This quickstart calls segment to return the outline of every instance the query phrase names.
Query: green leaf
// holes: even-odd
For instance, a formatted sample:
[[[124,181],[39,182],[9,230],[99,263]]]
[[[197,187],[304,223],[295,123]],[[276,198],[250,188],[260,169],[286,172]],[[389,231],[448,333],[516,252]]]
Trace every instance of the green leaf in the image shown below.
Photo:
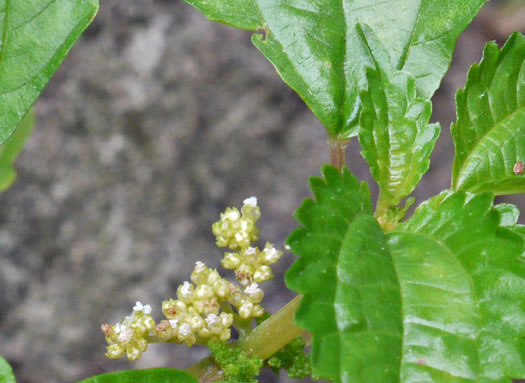
[[[430,164],[430,155],[440,132],[439,124],[428,124],[431,116],[432,107],[431,102],[416,95],[415,78],[406,72],[399,71],[389,76],[379,65],[376,69],[368,69],[367,73],[368,83],[368,91],[362,93],[361,98],[363,107],[360,122],[359,140],[363,149],[362,153],[369,165],[373,176],[379,185],[381,205],[394,206],[411,193],[428,169]]]
[[[16,383],[16,380],[11,367],[7,361],[1,356],[0,357],[0,383]]]
[[[514,167],[517,162],[525,161],[525,76],[525,38],[521,33],[514,33],[500,51],[495,43],[488,43],[484,51],[483,58],[479,65],[474,64],[469,71],[465,88],[457,92],[457,121],[451,128],[456,150],[452,176],[452,186],[454,190],[466,190],[475,192],[490,191],[496,194],[509,194],[525,192],[525,176],[514,173]]]
[[[493,197],[490,193],[475,195],[459,192],[441,195],[420,207],[413,217],[395,232],[389,235],[389,244],[401,284],[404,320],[401,376],[409,376],[430,379],[435,382],[511,382],[511,378],[525,378],[525,279],[524,238],[516,233],[516,227],[502,226],[500,208],[492,209]]]
[[[372,216],[372,207],[366,183],[361,184],[344,168],[342,175],[333,167],[323,167],[324,179],[312,178],[310,182],[316,201],[306,199],[296,213],[296,217],[302,225],[291,234],[287,242],[292,252],[300,257],[286,274],[286,282],[289,288],[304,294],[300,308],[296,314],[296,323],[313,334],[312,355],[313,371],[315,375],[337,381],[355,381],[357,375],[364,374],[367,382],[396,382],[395,366],[390,366],[400,347],[401,336],[399,290],[392,261],[388,255],[385,238],[378,224]],[[384,317],[377,307],[382,307],[390,315]],[[366,363],[366,367],[360,366],[359,359]]]
[[[368,51],[356,29],[359,24],[368,26],[382,44],[395,68],[408,71],[415,77],[418,94],[428,99],[435,91],[449,66],[456,39],[464,28],[468,25],[486,0],[409,0],[397,5],[389,1],[347,0],[184,0],[203,12],[208,18],[241,28],[264,32],[252,36],[253,43],[272,63],[285,82],[293,88],[322,122],[330,135],[346,137],[356,136],[360,109],[359,89],[366,85],[365,67],[372,64]]]
[[[4,142],[14,131],[35,101],[74,43],[92,20],[98,8],[98,0],[0,0],[0,145]]]
[[[287,239],[291,250],[300,257],[286,274],[287,286],[305,295],[296,316],[296,323],[313,334],[312,361],[314,374],[337,382],[362,383],[375,382],[398,383],[418,382],[439,383],[511,383],[511,378],[525,378],[525,229],[514,226],[503,226],[501,211],[509,211],[506,207],[492,208],[493,196],[489,193],[475,195],[462,192],[446,192],[423,204],[411,219],[386,236],[371,215],[368,197],[355,179],[345,170],[340,178],[332,167],[324,170],[326,183],[316,178],[311,182],[316,201],[306,200],[296,214],[301,226]]]
[[[33,110],[30,110],[29,112],[12,135],[0,146],[0,192],[4,191],[13,183],[16,178],[16,172],[13,166],[15,160],[27,139],[31,134],[34,126],[35,118]]]
[[[152,368],[154,369],[138,370],[132,370],[107,373],[83,380],[77,383],[198,383],[198,380],[184,371],[166,368]]]

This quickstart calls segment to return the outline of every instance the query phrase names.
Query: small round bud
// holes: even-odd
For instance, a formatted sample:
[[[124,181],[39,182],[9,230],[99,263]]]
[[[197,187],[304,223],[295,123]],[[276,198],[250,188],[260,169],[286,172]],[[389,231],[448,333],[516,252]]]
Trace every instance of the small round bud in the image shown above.
[[[219,315],[222,327],[224,328],[228,328],[232,326],[233,322],[233,315],[228,313],[224,313],[224,312]]]
[[[244,260],[246,264],[253,265],[257,264],[259,256],[259,250],[253,247],[248,247],[244,252]]]
[[[183,302],[187,304],[190,304],[193,300],[194,286],[188,282],[186,280],[183,285],[179,286],[177,290],[177,297]]]
[[[220,276],[217,270],[213,269],[211,270],[210,271],[208,277],[207,282],[209,285],[213,285],[216,281],[220,279]]]
[[[184,339],[192,334],[192,329],[191,325],[187,323],[183,323],[183,324],[179,326],[179,328],[178,335],[183,339]]]
[[[224,341],[226,341],[230,339],[231,337],[231,332],[230,328],[227,328],[223,330],[219,336],[219,340]]]
[[[264,296],[264,292],[259,287],[257,283],[253,283],[246,287],[244,291],[244,292],[247,298],[253,303],[258,303],[262,300]]]
[[[200,300],[213,298],[212,297],[214,296],[214,291],[212,287],[208,285],[202,284],[203,285],[199,285],[195,291],[194,296],[195,298]]]
[[[237,268],[240,264],[241,263],[241,259],[238,253],[225,253],[225,257],[223,258],[221,262],[222,266],[226,269],[233,270]]]
[[[273,274],[271,269],[269,266],[265,265],[260,265],[262,266],[257,267],[253,276],[254,281],[258,283],[263,282],[269,280],[273,278]]]
[[[239,316],[243,319],[247,319],[251,317],[252,315],[253,303],[249,301],[244,301],[239,308],[238,313],[239,311]]]
[[[275,263],[279,260],[283,253],[274,248],[272,244],[268,243],[267,242],[263,251],[262,251],[260,255],[260,262],[266,265],[270,265]]]
[[[130,361],[134,361],[139,360],[142,354],[140,350],[136,347],[131,347],[133,348],[128,348],[126,351],[127,357]]]
[[[265,312],[264,308],[260,305],[257,304],[256,306],[255,304],[252,310],[252,316],[256,318],[263,316]]]
[[[204,321],[201,316],[197,315],[193,315],[195,316],[191,316],[188,320],[188,324],[189,323],[192,329],[192,330],[197,331],[203,327],[204,327]]]
[[[209,269],[202,262],[198,261],[191,275],[191,281],[196,285],[198,285],[206,282],[208,277],[209,271]]]
[[[229,290],[229,282],[224,279],[219,279],[213,284],[213,288],[215,293],[217,297],[224,299],[226,299],[229,295],[230,291]]]
[[[244,204],[241,210],[242,210],[243,216],[247,217],[253,220],[253,221],[257,221],[260,218],[261,214],[260,209],[257,205],[257,198],[255,197],[251,197],[246,199],[243,201]]]
[[[124,348],[117,344],[112,344],[107,347],[106,357],[110,359],[119,359],[123,356],[125,352]]]

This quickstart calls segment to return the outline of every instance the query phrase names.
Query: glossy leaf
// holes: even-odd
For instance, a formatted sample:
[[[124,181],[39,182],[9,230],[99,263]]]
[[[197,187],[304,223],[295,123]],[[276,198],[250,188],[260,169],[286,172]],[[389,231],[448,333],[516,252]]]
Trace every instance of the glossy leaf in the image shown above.
[[[11,367],[7,361],[1,356],[0,357],[0,383],[16,383],[16,380]]]
[[[137,370],[131,370],[108,373],[86,379],[77,383],[198,383],[198,380],[184,371],[166,368],[153,368],[155,369]]]
[[[452,178],[452,187],[456,190],[467,190],[476,192],[491,191],[497,194],[509,194],[525,192],[525,175],[515,174],[514,169],[517,162],[525,161],[525,78],[525,36],[515,32],[500,51],[495,43],[487,44],[480,65],[474,64],[468,74],[465,88],[457,92],[457,122],[451,129],[456,149]]]
[[[323,167],[324,179],[312,178],[310,182],[316,201],[306,199],[295,214],[302,226],[293,232],[287,242],[292,252],[300,257],[286,274],[286,283],[291,289],[304,294],[300,308],[296,314],[296,323],[313,334],[312,363],[314,374],[337,381],[355,382],[359,375],[365,375],[367,382],[397,382],[398,376],[395,362],[401,343],[400,293],[392,260],[388,253],[385,237],[372,215],[372,208],[366,184],[361,184],[344,168],[342,175],[333,167]]]
[[[396,70],[406,70],[415,77],[417,93],[428,100],[435,91],[449,66],[456,39],[461,32],[470,22],[486,0],[409,0],[397,5],[389,1],[349,0],[184,0],[199,10],[210,19],[248,30],[259,30],[263,34],[254,34],[251,39],[256,46],[273,64],[285,82],[295,90],[323,123],[330,135],[348,137],[356,135],[359,119],[359,89],[366,86],[365,67],[373,63],[357,29],[359,25],[366,25],[382,44]]]
[[[511,383],[511,378],[525,378],[525,229],[512,225],[513,218],[503,216],[511,210],[508,206],[493,207],[493,195],[445,192],[422,205],[410,220],[385,236],[371,215],[368,196],[358,182],[346,171],[338,178],[334,168],[324,168],[326,182],[314,178],[311,187],[317,201],[306,200],[296,214],[302,226],[292,233],[288,241],[291,250],[300,257],[286,274],[287,286],[305,295],[296,316],[296,323],[313,334],[312,360],[314,373],[337,382],[366,383],[373,381],[392,383],[424,382],[441,383],[495,382]]]
[[[368,91],[362,93],[361,98],[363,107],[360,122],[361,128],[359,134],[360,143],[363,149],[362,153],[369,165],[373,176],[379,185],[381,202],[393,207],[411,193],[428,169],[430,164],[430,155],[440,132],[439,124],[428,124],[431,116],[432,107],[431,102],[416,95],[415,78],[406,72],[400,71],[393,73],[389,76],[380,66],[375,69],[368,69],[367,73],[368,83]]]
[[[440,196],[423,205],[410,220],[389,237],[389,244],[401,284],[404,314],[403,366],[402,375],[415,377],[415,381],[422,381],[427,377],[433,377],[434,381],[511,382],[511,378],[525,378],[525,276],[524,241],[515,231],[515,227],[502,226],[501,208],[493,209],[493,196],[488,193],[473,195],[460,192]]]
[[[76,40],[93,19],[98,7],[98,0],[0,0],[0,145],[14,132],[53,74],[62,62]]]
[[[6,190],[13,183],[16,178],[17,174],[13,166],[15,160],[22,148],[25,142],[32,132],[35,120],[33,109],[29,111],[29,112],[12,135],[0,147],[0,192]]]

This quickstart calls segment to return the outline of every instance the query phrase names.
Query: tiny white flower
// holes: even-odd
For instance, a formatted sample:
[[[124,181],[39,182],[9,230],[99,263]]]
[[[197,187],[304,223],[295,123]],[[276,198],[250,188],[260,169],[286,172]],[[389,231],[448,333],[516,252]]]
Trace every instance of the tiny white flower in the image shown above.
[[[245,293],[250,295],[258,293],[260,291],[261,291],[257,283],[252,283],[245,289]]]
[[[181,293],[185,296],[187,296],[191,294],[191,286],[189,282],[187,281],[185,281],[181,289]]]
[[[144,308],[144,307],[140,301],[137,301],[134,307],[133,306],[133,311],[138,312],[143,310]]]
[[[179,334],[184,337],[186,337],[191,334],[191,326],[187,323],[183,323],[179,328]]]
[[[148,304],[144,306],[142,311],[143,311],[144,314],[150,314],[152,311],[152,307]]]
[[[291,249],[291,248],[288,244],[284,244],[286,245],[284,246],[287,251],[290,251]]]
[[[246,205],[252,207],[257,207],[257,198],[253,196],[249,198],[248,198],[243,201],[244,205]]]
[[[115,326],[114,332],[117,334],[119,334],[120,333],[122,329],[120,324],[121,323],[117,323]],[[125,326],[123,326],[122,327],[124,327],[125,330]]]
[[[179,320],[173,319],[168,321],[170,322],[169,323],[172,328],[176,328],[178,324]]]
[[[211,314],[207,316],[205,320],[206,320],[208,327],[210,327],[218,323],[220,319],[219,318],[218,316],[214,314]]]
[[[252,247],[248,247],[245,251],[245,255],[252,255],[256,253],[256,248]]]
[[[203,262],[199,261],[197,261],[196,264],[195,271],[198,273],[200,273],[204,271],[205,269],[205,264]]]

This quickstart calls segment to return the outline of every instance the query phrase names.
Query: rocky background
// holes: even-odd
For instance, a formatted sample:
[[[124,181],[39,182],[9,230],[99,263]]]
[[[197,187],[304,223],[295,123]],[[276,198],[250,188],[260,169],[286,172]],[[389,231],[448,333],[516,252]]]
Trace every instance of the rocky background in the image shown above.
[[[187,279],[196,259],[218,268],[222,252],[215,247],[210,228],[225,206],[240,205],[245,197],[257,195],[262,209],[261,238],[281,245],[295,225],[292,212],[308,194],[307,177],[319,174],[319,166],[329,161],[324,128],[303,103],[280,79],[272,67],[251,45],[248,33],[210,22],[180,0],[103,0],[98,17],[72,51],[36,105],[38,120],[36,130],[16,164],[20,175],[13,187],[0,196],[0,353],[11,362],[20,383],[68,383],[95,374],[121,369],[161,366],[185,367],[207,355],[202,347],[152,346],[139,362],[109,361],[104,357],[105,341],[99,325],[104,322],[114,323],[129,313],[136,299],[152,305],[158,316],[161,301],[174,295],[177,285]],[[463,85],[467,68],[480,57],[484,43],[492,38],[501,43],[511,31],[525,28],[525,13],[519,3],[490,2],[460,40],[452,68],[434,99],[434,119],[442,123],[443,130],[431,168],[415,194],[419,202],[448,186],[453,157],[453,147],[448,128],[455,116],[454,92]],[[281,262],[281,274],[266,287],[266,304],[275,311],[294,295],[283,288],[282,273],[294,259],[289,253]],[[370,182],[370,175],[359,153],[357,142],[349,146],[347,164],[356,175]],[[524,197],[512,197],[512,201],[525,208]],[[277,382],[276,378],[264,375],[262,382]]]

